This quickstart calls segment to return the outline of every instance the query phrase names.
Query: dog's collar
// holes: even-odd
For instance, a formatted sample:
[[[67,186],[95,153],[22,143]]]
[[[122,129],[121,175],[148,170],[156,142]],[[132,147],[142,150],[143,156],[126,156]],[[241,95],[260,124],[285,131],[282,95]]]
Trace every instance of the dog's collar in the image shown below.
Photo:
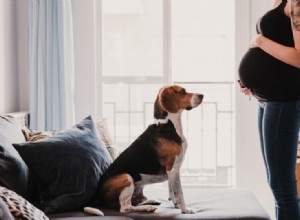
[[[169,119],[167,118],[163,119],[155,119],[155,124],[158,124],[156,125],[161,124],[167,124]]]

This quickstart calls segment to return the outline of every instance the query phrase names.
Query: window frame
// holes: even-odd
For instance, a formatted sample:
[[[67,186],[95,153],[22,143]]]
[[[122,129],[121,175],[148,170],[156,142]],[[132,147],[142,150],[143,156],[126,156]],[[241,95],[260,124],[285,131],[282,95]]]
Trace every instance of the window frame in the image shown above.
[[[94,34],[95,44],[94,50],[95,64],[95,71],[94,75],[95,83],[95,114],[96,118],[101,119],[102,117],[103,98],[101,94],[103,94],[103,83],[117,83],[121,82],[130,83],[135,82],[151,84],[158,83],[168,84],[172,82],[172,30],[172,13],[171,15],[172,0],[161,0],[163,3],[163,77],[120,77],[116,76],[112,77],[103,76],[102,62],[103,58],[102,49],[103,42],[102,41],[102,25],[103,17],[102,19],[103,0],[94,0],[94,26],[95,30]],[[235,37],[236,41],[235,46],[235,66],[237,67],[240,60],[245,51],[245,48],[251,38],[250,27],[253,25],[250,23],[251,7],[250,0],[235,0],[235,11],[236,29]],[[242,185],[243,167],[243,149],[235,149],[235,154],[236,180],[232,181],[237,185]],[[235,134],[234,143],[237,147],[242,141],[237,132],[242,126],[234,118],[234,128],[236,132]],[[233,94],[233,98],[235,101],[234,109],[236,113],[235,118],[239,118],[240,108],[236,106],[242,101],[236,96],[237,90]],[[238,78],[236,70],[235,79]]]

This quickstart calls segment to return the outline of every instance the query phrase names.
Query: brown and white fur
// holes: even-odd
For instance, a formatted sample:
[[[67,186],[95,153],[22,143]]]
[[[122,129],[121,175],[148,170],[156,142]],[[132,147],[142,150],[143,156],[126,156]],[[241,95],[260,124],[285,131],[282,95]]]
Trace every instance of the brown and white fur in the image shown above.
[[[189,110],[200,105],[204,95],[193,93],[187,93],[185,89],[176,85],[161,88],[156,99],[154,107],[154,112],[155,124],[150,125],[126,150],[122,152],[119,156],[110,166],[104,174],[100,181],[100,186],[98,196],[102,206],[118,209],[122,212],[153,212],[157,209],[153,205],[161,204],[155,200],[150,200],[145,197],[143,193],[143,189],[145,185],[164,181],[168,180],[169,190],[169,198],[173,203],[176,208],[180,208],[182,213],[191,214],[195,212],[186,206],[183,195],[180,179],[180,170],[187,147],[187,141],[183,134],[181,119],[181,115],[184,110]]]

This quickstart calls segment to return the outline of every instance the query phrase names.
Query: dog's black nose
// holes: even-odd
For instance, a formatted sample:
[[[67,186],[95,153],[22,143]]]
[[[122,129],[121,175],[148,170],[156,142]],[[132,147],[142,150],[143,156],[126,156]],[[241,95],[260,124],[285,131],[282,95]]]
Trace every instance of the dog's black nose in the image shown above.
[[[205,95],[199,94],[198,93],[198,98],[201,100],[203,100],[204,96]]]

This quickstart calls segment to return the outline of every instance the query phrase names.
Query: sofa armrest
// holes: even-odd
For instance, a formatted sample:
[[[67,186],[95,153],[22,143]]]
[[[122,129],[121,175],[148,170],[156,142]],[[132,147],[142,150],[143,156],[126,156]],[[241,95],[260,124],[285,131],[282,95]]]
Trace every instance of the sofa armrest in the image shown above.
[[[3,115],[8,115],[14,117],[20,124],[22,128],[24,126],[29,127],[30,119],[29,121],[30,117],[29,112],[25,111],[20,111],[22,112],[17,112],[7,113]]]

